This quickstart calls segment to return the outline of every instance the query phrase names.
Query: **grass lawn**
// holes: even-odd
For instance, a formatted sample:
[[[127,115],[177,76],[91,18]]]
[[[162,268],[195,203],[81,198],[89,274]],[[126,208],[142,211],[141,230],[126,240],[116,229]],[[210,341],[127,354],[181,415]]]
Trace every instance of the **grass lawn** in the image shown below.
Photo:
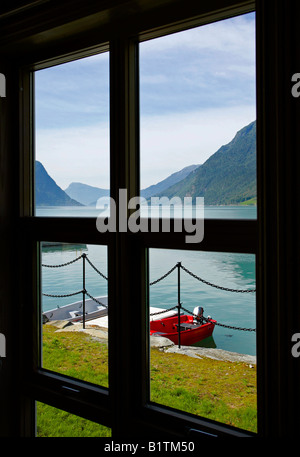
[[[240,362],[218,361],[207,358],[198,359],[179,354],[164,353],[152,347],[150,365],[151,388],[150,397],[151,401],[246,430],[256,432],[256,366],[251,367],[247,364]],[[43,367],[50,370],[103,386],[108,388],[108,351],[107,344],[100,342],[88,335],[81,332],[55,332],[56,328],[46,324],[43,328]],[[37,403],[37,436],[66,436],[70,437],[89,436],[111,436],[110,429],[43,404]]]

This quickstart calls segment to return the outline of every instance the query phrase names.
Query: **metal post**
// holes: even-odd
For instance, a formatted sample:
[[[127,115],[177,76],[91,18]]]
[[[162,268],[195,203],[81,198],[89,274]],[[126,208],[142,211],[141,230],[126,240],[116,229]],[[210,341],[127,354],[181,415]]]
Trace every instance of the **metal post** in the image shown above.
[[[180,335],[180,313],[181,309],[180,296],[180,276],[181,262],[179,262],[177,263],[178,279],[178,306],[177,304],[178,312],[178,348],[182,347],[181,346]]]
[[[86,254],[84,253],[82,254],[83,262],[83,291],[82,289],[83,297],[83,329],[85,329],[85,298],[86,294],[85,281],[85,264]]]

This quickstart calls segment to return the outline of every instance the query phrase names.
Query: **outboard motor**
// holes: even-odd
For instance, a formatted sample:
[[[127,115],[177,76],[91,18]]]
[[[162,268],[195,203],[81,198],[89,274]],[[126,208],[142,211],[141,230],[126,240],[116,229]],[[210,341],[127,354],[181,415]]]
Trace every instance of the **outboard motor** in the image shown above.
[[[196,324],[203,324],[203,311],[204,313],[203,307],[198,306],[194,308],[193,313],[195,315],[193,321]]]

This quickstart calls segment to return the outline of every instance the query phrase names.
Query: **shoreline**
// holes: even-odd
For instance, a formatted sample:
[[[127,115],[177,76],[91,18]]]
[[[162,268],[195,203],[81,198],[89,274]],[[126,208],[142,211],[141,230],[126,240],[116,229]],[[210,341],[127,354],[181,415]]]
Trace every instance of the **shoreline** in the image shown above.
[[[151,348],[156,348],[162,352],[180,354],[196,358],[209,358],[220,361],[241,362],[251,365],[256,365],[256,356],[238,353],[216,348],[210,348],[190,346],[181,346],[180,348],[167,338],[156,336],[150,336],[150,344]],[[52,325],[58,328],[55,332],[62,332],[77,331],[85,333],[89,335],[103,343],[108,343],[108,327],[87,323],[85,329],[82,328],[82,323],[76,323],[74,324],[67,321],[49,321],[46,325]]]

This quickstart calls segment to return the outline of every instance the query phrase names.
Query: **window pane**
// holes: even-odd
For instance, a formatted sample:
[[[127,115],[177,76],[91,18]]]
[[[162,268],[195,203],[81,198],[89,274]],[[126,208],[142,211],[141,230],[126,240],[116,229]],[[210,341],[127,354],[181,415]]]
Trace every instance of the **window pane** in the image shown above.
[[[150,393],[151,401],[247,430],[256,432],[256,303],[255,256],[248,254],[178,251],[151,249],[149,254],[150,262],[150,341],[151,347],[150,370],[151,374]],[[180,305],[180,333],[178,333],[178,301]],[[163,314],[162,309],[169,312]],[[168,276],[163,276],[170,271]]]
[[[140,43],[141,157],[141,196],[150,199],[154,197],[179,198],[184,205],[184,198],[193,198],[193,204],[197,204],[196,197],[204,197],[205,218],[256,218],[256,93],[255,84],[255,14],[252,13]],[[158,203],[151,200],[151,206],[158,210]]]
[[[108,312],[107,281],[107,247],[94,245],[74,245],[65,243],[43,242],[42,247],[42,355],[42,367],[46,369],[106,387],[108,387]]]
[[[111,437],[111,429],[99,424],[74,415],[62,410],[55,408],[43,403],[38,402],[36,403],[37,409],[37,431],[36,436],[41,437]]]
[[[96,203],[98,199],[109,194],[109,66],[108,52],[98,55],[74,61],[35,72],[35,150],[36,165],[35,174],[36,179],[35,192],[35,215],[40,216],[97,216],[99,212],[96,208]]]

